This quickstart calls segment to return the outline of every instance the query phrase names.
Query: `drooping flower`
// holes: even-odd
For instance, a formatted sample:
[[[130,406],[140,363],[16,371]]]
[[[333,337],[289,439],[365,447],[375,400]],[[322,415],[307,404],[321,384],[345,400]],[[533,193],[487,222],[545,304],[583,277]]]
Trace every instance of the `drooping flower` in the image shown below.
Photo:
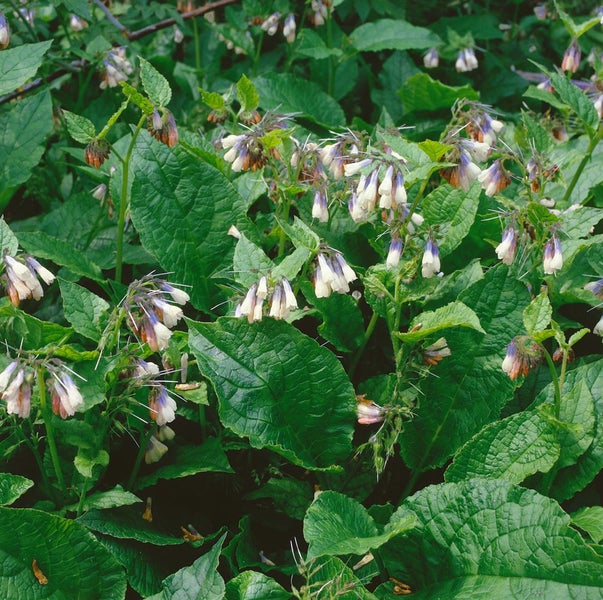
[[[168,452],[168,447],[164,444],[153,434],[149,439],[145,452],[144,458],[146,464],[152,464],[157,462]]]
[[[16,360],[8,365],[2,375],[6,382],[1,394],[2,399],[6,401],[6,409],[8,414],[15,414],[22,418],[28,418],[31,408],[31,378],[23,367],[17,368],[18,364]],[[10,377],[16,369],[16,372],[9,384]],[[11,371],[6,374],[7,370]],[[12,367],[13,363],[16,366]]]
[[[543,258],[543,266],[545,274],[557,274],[555,273],[563,267],[563,260],[561,243],[557,234],[553,234],[551,238],[545,243]]]
[[[176,44],[180,44],[184,39],[184,34],[180,28],[178,26],[174,25],[173,30],[173,35],[174,43]]]
[[[317,263],[315,266],[314,279],[315,293],[318,298],[330,296],[332,291],[339,293],[346,293],[350,291],[349,284],[358,278],[355,273],[347,263],[341,253],[337,251],[328,254],[322,251],[317,254]]]
[[[10,28],[5,16],[1,11],[0,14],[0,50],[7,48],[10,42]]]
[[[483,171],[478,175],[478,179],[481,183],[486,195],[491,197],[492,196],[500,191],[504,190],[510,182],[510,177],[502,165],[502,160],[500,159],[494,161],[491,166]]]
[[[478,61],[473,48],[466,48],[459,51],[455,64],[456,72],[467,72],[475,69],[479,66]]]
[[[389,248],[388,253],[386,260],[386,268],[392,269],[396,267],[399,263],[401,257],[403,244],[400,237],[397,236],[392,238]]]
[[[38,278],[39,277],[48,285],[54,281],[55,277],[52,273],[31,256],[26,256],[22,259],[5,254],[3,257],[7,292],[11,301],[14,306],[18,306],[20,301],[32,298],[39,301],[43,295],[43,290]]]
[[[147,129],[152,136],[159,141],[169,147],[173,147],[178,142],[179,136],[177,126],[173,115],[168,109],[163,109],[163,114],[162,115],[156,110],[147,118]]]
[[[312,209],[312,218],[314,218],[321,222],[328,222],[329,215],[328,212],[328,202],[327,197],[326,188],[321,186],[321,187],[317,189],[314,195],[314,199]]]
[[[55,414],[59,415],[64,419],[68,416],[73,416],[78,407],[83,404],[83,398],[79,390],[71,377],[67,372],[64,371],[60,374],[53,374],[54,378],[49,385],[52,401],[52,409]]]
[[[288,43],[292,43],[295,41],[296,33],[296,23],[294,14],[289,14],[285,19],[283,25],[283,34],[287,42]]]
[[[279,21],[281,16],[279,12],[275,12],[268,17],[261,25],[261,29],[266,32],[269,36],[273,36],[277,32],[278,28]]]
[[[593,293],[594,295],[603,300],[603,278],[595,281],[590,282],[584,285],[584,289]]]
[[[541,364],[544,359],[544,349],[529,336],[515,336],[508,345],[506,355],[502,363],[501,367],[504,372],[508,374],[511,380],[515,380],[521,375],[526,376],[530,370]]]
[[[571,73],[575,73],[578,69],[580,65],[581,57],[581,51],[576,38],[574,38],[569,46],[565,52],[562,60],[561,69],[564,71],[568,71]]]
[[[595,335],[603,336],[603,315],[594,327],[592,331]]]
[[[126,51],[124,47],[114,47],[107,55],[104,61],[104,71],[103,78],[99,86],[102,90],[108,87],[117,87],[121,81],[127,81],[129,75],[133,73],[133,68],[126,56]]]
[[[69,18],[69,25],[71,29],[75,32],[80,32],[88,26],[87,22],[77,15],[72,13]]]
[[[362,396],[357,396],[357,423],[364,425],[368,425],[382,422],[384,419],[387,412],[387,409],[379,405],[373,401],[367,399]]]
[[[424,56],[423,60],[425,68],[435,68],[439,66],[439,60],[440,56],[436,48],[432,46]]]
[[[440,272],[440,262],[438,245],[436,241],[431,238],[428,238],[422,259],[422,276],[426,278],[432,277]]]
[[[111,150],[111,146],[105,139],[93,138],[87,145],[84,151],[84,158],[86,163],[96,168],[100,168],[105,161],[109,157]]]
[[[424,365],[434,366],[444,358],[451,355],[451,351],[447,344],[447,340],[443,337],[441,337],[432,344],[426,347],[422,351]]]
[[[517,243],[517,233],[513,225],[509,225],[503,232],[501,243],[496,247],[495,251],[499,259],[506,265],[511,265],[513,261]]]
[[[447,168],[442,170],[443,177],[453,186],[468,191],[472,182],[477,179],[482,170],[471,160],[471,156],[469,152],[463,148],[458,155],[458,166]]]
[[[533,11],[535,15],[538,20],[546,20],[548,16],[548,9],[545,3],[534,6]]]
[[[167,389],[162,385],[155,385],[151,387],[149,395],[149,409],[151,418],[160,426],[166,425],[175,419],[175,413],[177,406],[175,400],[169,396]]]

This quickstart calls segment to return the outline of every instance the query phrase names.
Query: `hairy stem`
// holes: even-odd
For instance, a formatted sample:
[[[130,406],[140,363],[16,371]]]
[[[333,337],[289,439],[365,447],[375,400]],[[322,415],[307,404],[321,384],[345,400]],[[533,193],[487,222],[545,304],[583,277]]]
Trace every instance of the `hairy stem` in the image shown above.
[[[564,195],[562,202],[564,204],[568,202],[586,166],[590,160],[595,149],[603,137],[603,125],[591,139],[588,147]]]
[[[348,375],[350,379],[352,379],[360,359],[369,340],[373,333],[379,317],[374,311],[365,331],[363,340],[361,344],[357,350],[350,364],[348,371]]]

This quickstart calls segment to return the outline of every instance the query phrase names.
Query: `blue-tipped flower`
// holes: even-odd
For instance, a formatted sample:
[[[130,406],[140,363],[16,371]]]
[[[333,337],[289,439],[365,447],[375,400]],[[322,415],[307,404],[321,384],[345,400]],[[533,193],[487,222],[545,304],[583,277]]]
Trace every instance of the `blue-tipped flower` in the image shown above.
[[[478,61],[476,57],[475,52],[472,48],[466,48],[459,51],[455,64],[456,72],[466,72],[474,70],[478,67]]]
[[[486,195],[490,197],[506,188],[510,181],[509,175],[503,167],[501,159],[497,159],[491,166],[480,173],[477,178],[481,183]]]
[[[17,366],[17,361],[12,361],[5,370],[0,377],[6,380],[1,395],[2,399],[6,401],[6,409],[8,414],[15,414],[23,419],[29,417],[31,406],[31,378],[26,372],[25,368],[19,368],[12,378],[12,382],[8,383]]]
[[[521,375],[526,376],[531,369],[541,364],[544,358],[544,349],[529,336],[515,336],[508,345],[506,355],[501,366],[502,370],[509,375],[511,380],[515,380]]]
[[[175,400],[169,396],[166,388],[162,385],[157,385],[152,387],[149,396],[149,408],[151,417],[160,427],[175,420],[175,413],[177,406]]]
[[[562,71],[568,71],[571,73],[575,73],[578,69],[580,65],[581,57],[581,51],[577,39],[574,38],[564,54],[561,66]]]
[[[285,38],[288,43],[292,43],[295,41],[296,33],[296,23],[294,14],[289,14],[285,19],[283,25],[283,34]]]
[[[422,273],[423,277],[428,278],[432,277],[440,272],[440,262],[438,245],[435,240],[429,238],[426,243],[425,249],[422,260]]]
[[[499,259],[506,265],[511,265],[513,261],[517,243],[517,233],[513,225],[509,225],[503,232],[501,243],[496,247],[495,251]]]
[[[150,437],[145,450],[145,463],[150,464],[158,462],[165,454],[168,450],[168,447],[160,441],[154,435]]]
[[[439,67],[439,61],[440,57],[438,52],[436,48],[432,46],[428,51],[423,58],[424,66],[429,69]]]
[[[603,279],[598,279],[600,280],[590,282],[584,285],[584,289],[591,292],[600,299],[603,299]]]
[[[555,234],[545,243],[543,258],[543,266],[545,274],[557,274],[555,273],[563,267],[563,260],[561,243],[557,234]]]
[[[68,416],[73,416],[77,408],[83,404],[83,398],[70,375],[64,372],[62,374],[56,375],[49,385],[52,401],[52,408],[54,413],[61,416],[64,420]]]
[[[327,222],[329,217],[328,212],[328,207],[326,189],[323,187],[317,189],[315,193],[312,210],[312,217],[316,219],[321,222]]]
[[[401,256],[403,246],[401,238],[395,236],[391,241],[386,261],[386,267],[392,269],[396,267],[399,263]]]
[[[1,11],[0,14],[0,50],[7,48],[10,42],[10,28],[5,16]]]

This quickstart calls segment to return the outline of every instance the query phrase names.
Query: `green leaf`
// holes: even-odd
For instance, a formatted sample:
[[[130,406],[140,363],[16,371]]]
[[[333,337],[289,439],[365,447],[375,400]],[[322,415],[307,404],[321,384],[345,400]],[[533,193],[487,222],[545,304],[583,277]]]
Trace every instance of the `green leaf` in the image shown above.
[[[212,472],[233,473],[232,468],[218,438],[208,438],[201,445],[189,446],[176,446],[170,450],[163,460],[162,465],[149,474],[141,477],[137,481],[137,488],[141,489],[152,486],[160,480],[170,480],[189,476],[205,472]]]
[[[308,482],[293,479],[272,477],[263,485],[245,496],[245,500],[251,500],[267,498],[271,499],[275,506],[276,510],[283,512],[292,518],[298,520],[302,520],[309,506],[313,502],[314,491]]]
[[[85,253],[75,251],[72,245],[68,242],[38,231],[36,232],[20,232],[18,238],[21,245],[27,252],[39,258],[51,260],[55,263],[67,268],[75,274],[80,276],[89,278],[96,281],[101,281],[104,279],[100,268],[87,257]]]
[[[342,55],[342,50],[334,47],[330,48],[326,45],[322,38],[313,29],[303,28],[298,36],[295,48],[295,55],[307,57],[316,60],[321,60],[333,56],[338,57]]]
[[[555,9],[566,28],[572,38],[578,38],[591,28],[599,24],[600,24],[600,17],[597,15],[579,25],[564,11],[561,8],[556,0],[554,2]]]
[[[343,126],[346,121],[344,112],[338,103],[321,89],[316,83],[298,78],[291,74],[285,73],[269,73],[253,80],[260,96],[260,106],[266,110],[277,110],[281,113],[299,113],[317,122],[330,127]]]
[[[296,216],[292,225],[284,221],[278,221],[279,225],[297,248],[305,248],[314,253],[318,251],[320,244],[320,239],[318,235],[300,219]]]
[[[564,103],[572,109],[588,129],[591,135],[597,130],[599,119],[593,103],[582,90],[575,86],[562,75],[553,72],[550,76],[551,83],[556,92]]]
[[[419,315],[412,320],[409,326],[409,331],[405,333],[397,333],[396,335],[405,342],[412,343],[419,341],[436,333],[443,329],[462,327],[470,328],[482,333],[486,333],[482,328],[478,318],[474,311],[461,302],[454,302],[432,311],[427,311]]]
[[[8,473],[0,473],[0,506],[10,505],[34,485],[34,482],[22,476]]]
[[[274,268],[274,263],[269,259],[261,248],[252,242],[242,233],[236,245],[233,260],[233,268],[236,280],[247,288],[251,287],[262,275],[266,275]]]
[[[210,108],[216,110],[221,110],[226,107],[226,103],[222,95],[216,92],[209,92],[201,89],[201,100]]]
[[[44,55],[52,44],[52,40],[48,40],[43,42],[28,44],[24,44],[14,48],[5,49],[0,52],[0,96],[19,88],[35,75],[43,60]]]
[[[65,120],[69,134],[76,141],[83,144],[87,144],[96,136],[96,130],[94,124],[87,118],[63,109],[62,114]]]
[[[445,478],[448,483],[476,477],[492,479],[503,479],[519,484],[527,477],[537,472],[548,472],[559,458],[560,450],[556,437],[556,429],[549,420],[544,419],[538,411],[524,411],[488,425],[460,449],[455,456],[453,462],[446,471]]]
[[[0,299],[0,338],[14,347],[20,347],[26,350],[40,350],[48,346],[60,343],[63,344],[71,337],[73,330],[51,322],[40,320],[15,307],[6,299]]]
[[[458,247],[463,239],[468,235],[473,224],[478,210],[481,187],[477,181],[470,188],[468,193],[459,188],[453,188],[447,184],[443,184],[438,187],[425,198],[422,204],[422,214],[431,226],[440,225],[437,238],[440,256],[445,257]]]
[[[459,300],[475,312],[486,335],[470,330],[448,331],[446,338],[452,354],[433,369],[435,376],[425,378],[420,386],[425,398],[430,399],[415,410],[416,416],[406,424],[400,438],[402,454],[407,464],[412,468],[419,470],[442,464],[460,447],[488,423],[497,419],[501,408],[511,397],[514,385],[501,368],[507,345],[512,338],[523,331],[522,309],[529,301],[529,295],[524,285],[508,274],[508,269],[503,265],[497,265],[486,273],[484,277],[459,295]]]
[[[544,90],[532,85],[530,85],[523,94],[523,97],[530,98],[544,102],[559,110],[564,111],[566,110],[567,106],[561,101],[551,92],[547,90]]]
[[[427,73],[417,73],[406,80],[398,92],[407,112],[420,111],[432,111],[451,108],[457,99],[464,98],[471,100],[475,100],[479,99],[479,93],[474,90],[471,86],[467,85],[457,87],[449,86],[431,78]]]
[[[33,600],[52,598],[70,598],[77,599],[94,598],[100,600],[117,600],[125,597],[126,587],[125,573],[121,566],[90,532],[76,522],[36,510],[24,509],[0,508],[0,562],[3,566],[0,572],[0,597]],[[34,562],[38,570],[36,581]]]
[[[603,584],[603,557],[596,554],[570,526],[570,518],[556,502],[531,490],[522,488],[501,480],[484,480],[475,479],[464,482],[443,484],[427,487],[405,501],[394,515],[404,516],[411,512],[418,518],[417,526],[393,539],[380,549],[379,554],[389,574],[399,580],[408,583],[413,591],[413,598],[427,599],[440,598],[600,598]]]
[[[286,277],[290,282],[293,281],[301,269],[310,258],[312,254],[309,250],[303,247],[298,247],[290,254],[284,257],[284,258],[273,270],[274,277]]]
[[[144,131],[138,138],[132,159],[133,171],[136,175],[132,185],[131,206],[131,217],[146,250],[156,257],[163,269],[174,274],[174,280],[191,286],[191,303],[198,309],[209,311],[215,304],[217,289],[211,279],[212,274],[224,264],[236,242],[227,233],[229,228],[245,212],[242,208],[242,200],[226,177],[213,167],[196,159],[179,147],[171,149],[164,145],[154,143]]]
[[[523,319],[524,325],[528,334],[533,335],[543,332],[547,328],[550,323],[552,315],[552,308],[546,290],[537,295],[523,311]]]
[[[81,508],[85,511],[96,509],[101,510],[122,507],[142,502],[142,500],[129,491],[123,489],[120,485],[116,485],[113,489],[106,491],[96,492],[86,497]],[[77,510],[79,506],[77,503],[68,508],[71,510]]]
[[[78,522],[84,525],[91,530],[119,539],[132,539],[144,543],[160,546],[170,546],[184,544],[184,539],[162,531],[157,524],[157,519],[150,523],[142,518],[143,511],[141,507],[126,506],[112,509],[102,510],[93,509],[78,518]]]
[[[140,74],[143,87],[150,100],[158,107],[166,107],[169,103],[171,99],[172,93],[170,86],[167,80],[162,74],[157,71],[153,65],[139,55],[138,59],[141,67]]]
[[[14,234],[10,228],[6,223],[3,216],[0,219],[0,252],[4,253],[5,252],[13,257],[17,254],[19,246],[17,238]]]
[[[106,301],[87,289],[74,283],[59,278],[59,283],[65,316],[76,332],[91,340],[98,342],[101,336],[105,319],[104,318],[108,313],[110,306]]]
[[[389,49],[407,50],[412,49],[426,49],[441,43],[441,39],[434,33],[426,28],[414,26],[403,20],[381,19],[358,26],[350,35],[350,42],[359,51],[377,51]]]
[[[192,565],[183,568],[167,578],[162,582],[163,591],[147,599],[148,600],[186,600],[223,600],[225,592],[225,585],[221,576],[218,572],[218,565],[222,545],[226,536],[226,532],[209,552],[197,559]]]
[[[68,11],[75,13],[84,19],[89,21],[93,18],[87,0],[61,0],[60,4],[63,4]]]
[[[328,350],[319,346],[315,341],[284,322],[267,319],[251,325],[242,319],[222,318],[215,323],[208,324],[189,321],[189,343],[201,370],[212,382],[219,400],[219,412],[222,423],[237,435],[249,437],[252,447],[269,448],[296,464],[312,469],[327,469],[338,463],[349,454],[355,416],[355,393],[341,365]]]
[[[351,352],[360,347],[364,339],[364,323],[358,303],[350,295],[342,294],[333,294],[330,298],[312,299],[312,303],[319,309],[323,318],[323,322],[318,328],[320,335],[331,343],[339,352]],[[304,295],[308,296],[308,290],[312,290],[312,285],[308,282],[308,286],[304,288]]]
[[[253,111],[257,109],[260,100],[258,92],[254,84],[243,74],[236,85],[237,98],[241,106],[242,111],[247,112]]]
[[[259,572],[250,570],[246,570],[241,573],[232,579],[226,584],[224,600],[290,600],[291,594],[288,592],[273,579]]]
[[[598,544],[603,540],[603,507],[599,506],[591,506],[582,508],[572,514],[572,524],[587,532],[593,541]]]
[[[134,87],[126,82],[120,82],[123,94],[127,99],[135,104],[145,115],[152,115],[155,109],[152,102],[148,99]]]
[[[410,514],[389,522],[382,532],[366,509],[357,501],[335,491],[323,491],[309,507],[304,520],[304,537],[309,544],[308,553],[308,560],[320,556],[352,554],[361,555],[378,548],[393,537],[413,527],[415,518]]]
[[[44,142],[47,135],[51,132],[53,125],[52,107],[49,92],[43,92],[35,95],[27,96],[15,104],[7,105],[0,107],[0,180],[3,188],[9,188],[23,183],[29,179],[32,170],[39,162],[44,151]],[[0,52],[0,57],[7,51]]]

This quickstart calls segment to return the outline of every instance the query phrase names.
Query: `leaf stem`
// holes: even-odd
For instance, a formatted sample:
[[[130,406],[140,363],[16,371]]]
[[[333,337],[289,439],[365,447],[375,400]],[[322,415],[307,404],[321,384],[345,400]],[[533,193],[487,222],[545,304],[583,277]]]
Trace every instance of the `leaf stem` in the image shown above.
[[[569,200],[581,176],[583,171],[590,160],[595,149],[603,137],[603,126],[600,126],[596,134],[591,139],[588,147],[564,195],[562,201],[565,205]]]
[[[147,117],[143,114],[140,119],[133,134],[125,156],[122,162],[122,185],[120,198],[117,228],[116,253],[116,261],[115,280],[120,284],[122,277],[123,255],[124,234],[127,210],[129,203],[128,187],[129,175],[129,166],[135,142],[142,127]]]
[[[377,313],[373,312],[370,320],[366,328],[362,342],[358,348],[350,364],[348,371],[348,377],[352,379],[360,359],[364,351],[369,340],[373,333],[379,317]]]
[[[46,385],[44,379],[44,370],[40,367],[36,371],[39,395],[40,406],[45,426],[48,446],[52,462],[59,485],[62,491],[65,492],[65,484],[58,454],[52,423],[52,416],[47,402],[46,389]]]
[[[551,376],[554,390],[555,408],[555,418],[559,419],[560,415],[561,401],[561,389],[560,380],[557,374],[556,368],[552,359],[548,351],[543,348],[545,358],[547,362]],[[564,353],[564,359],[565,357],[565,351]]]
[[[140,445],[130,477],[127,484],[127,489],[132,490],[134,489],[134,485],[138,476],[147,445],[151,437],[155,431],[155,427],[150,427],[148,431],[144,432],[141,436],[140,441]]]

